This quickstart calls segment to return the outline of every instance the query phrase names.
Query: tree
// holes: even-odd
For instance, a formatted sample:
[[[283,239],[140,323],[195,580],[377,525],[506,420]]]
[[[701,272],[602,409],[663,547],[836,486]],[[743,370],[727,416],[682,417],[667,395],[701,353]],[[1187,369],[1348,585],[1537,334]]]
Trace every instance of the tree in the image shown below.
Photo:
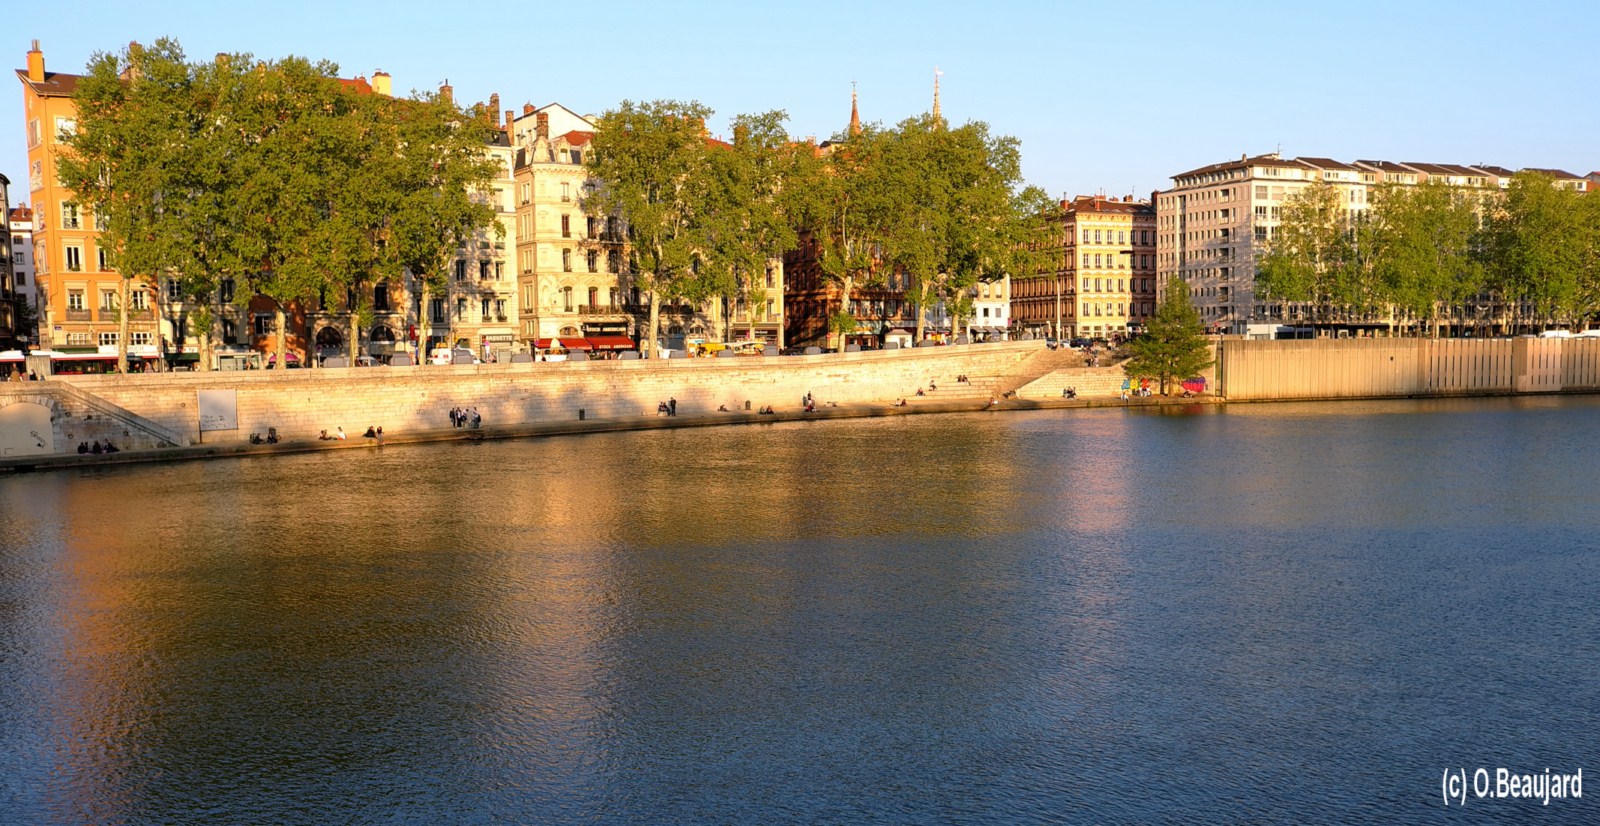
[[[96,52],[76,88],[77,123],[74,133],[63,137],[70,151],[60,156],[58,174],[63,184],[74,193],[80,206],[92,208],[100,227],[99,243],[107,252],[107,266],[118,271],[118,370],[126,373],[133,285],[136,280],[152,283],[182,260],[182,210],[193,183],[188,162],[195,145],[196,117],[187,109],[191,94],[191,74],[179,44],[163,38],[148,48],[132,44],[120,54]],[[160,289],[152,297],[159,307]]]
[[[1146,332],[1127,343],[1132,356],[1124,365],[1124,371],[1129,377],[1158,379],[1162,395],[1167,394],[1168,382],[1193,376],[1213,363],[1208,342],[1203,335],[1203,323],[1191,303],[1188,284],[1178,279],[1174,279],[1168,283],[1165,297],[1148,323]]]
[[[423,354],[420,345],[428,340],[428,297],[445,289],[446,272],[458,249],[485,228],[503,237],[505,229],[494,217],[494,207],[485,196],[499,164],[484,151],[492,128],[481,119],[465,114],[442,94],[425,94],[402,101],[384,110],[392,144],[375,183],[381,195],[375,209],[389,217],[381,233],[371,236],[375,244],[386,245],[393,261],[411,273],[419,286],[419,356]]]
[[[730,303],[743,301],[748,309],[749,336],[754,338],[755,309],[766,301],[764,276],[770,263],[798,245],[797,227],[805,191],[814,184],[818,167],[812,145],[792,143],[782,126],[787,117],[781,110],[753,115],[740,115],[733,119],[734,140],[730,149],[710,152],[708,169],[711,179],[706,208],[699,223],[702,248],[716,292]],[[725,338],[731,338],[732,313]]]
[[[1594,209],[1579,192],[1555,186],[1553,179],[1544,174],[1524,171],[1514,175],[1500,202],[1490,213],[1486,250],[1494,285],[1504,300],[1513,306],[1529,303],[1541,322],[1577,323],[1593,311],[1594,253]]]
[[[1281,219],[1256,276],[1257,290],[1268,300],[1311,303],[1316,317],[1326,319],[1335,306],[1346,306],[1362,298],[1360,271],[1348,214],[1338,189],[1318,181],[1287,200],[1282,208]]]
[[[848,135],[835,136],[833,149],[824,157],[809,196],[797,203],[797,216],[817,250],[820,276],[838,289],[840,309],[828,318],[829,332],[838,335],[836,347],[842,352],[846,335],[855,328],[855,320],[849,309],[855,288],[882,283],[889,272],[884,256],[889,220],[904,202],[905,192],[896,188],[884,172],[883,156],[894,136],[872,125]]]
[[[1476,254],[1479,233],[1478,198],[1469,191],[1430,181],[1413,187],[1386,183],[1377,188],[1365,227],[1382,296],[1397,310],[1433,324],[1434,335],[1438,336],[1440,309],[1461,304],[1484,289],[1483,268]]]
[[[708,191],[708,154],[704,122],[711,110],[698,103],[660,100],[640,103],[626,101],[599,117],[591,151],[585,154],[585,167],[599,187],[582,201],[585,210],[594,215],[624,215],[634,256],[636,282],[648,292],[650,305],[647,332],[640,344],[643,355],[653,357],[659,339],[661,298],[694,298],[705,292],[697,282],[696,260],[703,238],[699,222],[705,217]]]

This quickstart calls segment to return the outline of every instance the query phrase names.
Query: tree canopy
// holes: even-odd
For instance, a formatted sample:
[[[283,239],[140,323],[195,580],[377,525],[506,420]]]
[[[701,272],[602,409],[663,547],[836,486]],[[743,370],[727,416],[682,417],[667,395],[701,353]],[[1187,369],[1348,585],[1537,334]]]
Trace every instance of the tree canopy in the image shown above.
[[[338,78],[336,65],[297,57],[262,62],[247,54],[219,55],[213,62],[189,63],[176,41],[163,39],[153,45],[94,55],[75,95],[80,118],[60,168],[63,183],[97,211],[111,262],[127,280],[169,278],[205,321],[207,342],[214,336],[209,311],[225,278],[242,283],[231,299],[242,305],[253,295],[269,296],[277,305],[276,353],[284,353],[284,309],[323,295],[359,295],[361,286],[410,272],[424,284],[442,282],[444,268],[463,239],[494,222],[493,208],[471,194],[489,181],[495,170],[483,149],[488,127],[437,95],[394,100]]]
[[[1194,376],[1212,364],[1209,344],[1203,333],[1203,323],[1191,302],[1188,285],[1175,278],[1168,286],[1165,296],[1148,322],[1146,332],[1130,340],[1127,346],[1132,355],[1122,366],[1129,377],[1158,379],[1161,393],[1165,394],[1171,381],[1179,381]]]

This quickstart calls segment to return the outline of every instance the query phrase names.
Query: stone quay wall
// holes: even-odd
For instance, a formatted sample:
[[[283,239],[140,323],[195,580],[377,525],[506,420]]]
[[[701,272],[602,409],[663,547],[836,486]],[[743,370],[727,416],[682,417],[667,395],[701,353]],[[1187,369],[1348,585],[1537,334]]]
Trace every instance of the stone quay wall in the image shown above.
[[[1222,340],[1214,369],[1217,391],[1230,400],[1299,400],[1357,398],[1483,395],[1574,392],[1600,392],[1600,338],[1426,339],[1381,338],[1328,340]]]
[[[306,439],[341,427],[354,439],[369,426],[380,425],[390,434],[449,426],[448,411],[454,407],[476,408],[487,426],[508,426],[579,419],[613,419],[656,415],[657,404],[675,397],[680,415],[766,406],[794,410],[809,392],[819,405],[895,401],[933,382],[954,387],[959,374],[993,381],[1017,371],[1029,357],[1044,350],[1043,341],[1023,341],[808,356],[568,362],[383,368],[347,368],[56,377],[191,443],[237,442],[275,426],[283,439]],[[234,390],[237,430],[199,432],[198,391]]]

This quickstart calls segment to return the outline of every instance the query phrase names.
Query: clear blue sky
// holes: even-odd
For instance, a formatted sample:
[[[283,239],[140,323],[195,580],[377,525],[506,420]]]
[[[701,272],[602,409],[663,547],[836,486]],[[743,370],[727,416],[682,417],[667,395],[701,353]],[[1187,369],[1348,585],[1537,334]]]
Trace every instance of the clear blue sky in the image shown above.
[[[980,120],[1021,140],[1026,177],[1055,196],[1097,192],[1146,196],[1178,172],[1248,153],[1466,163],[1563,168],[1580,175],[1600,168],[1600,63],[1594,56],[1600,4],[1592,0],[1514,4],[1391,2],[1149,2],[1131,5],[1067,2],[630,2],[562,4],[267,2],[94,2],[16,3],[4,16],[6,68],[23,68],[30,39],[40,38],[49,70],[80,73],[93,52],[171,35],[197,60],[225,50],[278,58],[289,53],[335,61],[345,77],[388,70],[397,91],[433,87],[448,78],[460,101],[483,101],[498,91],[503,109],[558,101],[579,112],[598,113],[625,99],[695,99],[715,109],[714,132],[734,113],[784,109],[793,135],[827,137],[846,126],[852,80],[858,83],[863,119],[892,123],[930,108],[934,66],[942,68],[942,111],[951,121]],[[0,131],[0,170],[13,180],[12,201],[28,200],[20,85],[13,76]]]

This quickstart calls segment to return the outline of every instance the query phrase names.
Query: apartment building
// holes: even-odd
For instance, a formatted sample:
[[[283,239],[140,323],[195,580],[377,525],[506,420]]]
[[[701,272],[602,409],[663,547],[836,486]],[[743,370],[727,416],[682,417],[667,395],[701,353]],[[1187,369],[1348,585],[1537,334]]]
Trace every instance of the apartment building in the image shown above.
[[[7,212],[7,227],[10,244],[10,257],[19,314],[24,303],[31,309],[38,306],[33,262],[34,258],[32,245],[33,215],[32,209],[26,204],[18,204]],[[32,329],[18,330],[16,335],[19,340],[38,341],[39,331],[36,324]]]
[[[1514,172],[1501,166],[1358,160],[1348,163],[1327,158],[1305,157],[1286,159],[1273,153],[1209,165],[1173,176],[1174,187],[1156,194],[1157,280],[1161,293],[1178,279],[1188,288],[1204,323],[1213,332],[1241,334],[1262,332],[1294,318],[1300,310],[1296,305],[1270,303],[1255,294],[1255,274],[1280,221],[1285,202],[1319,181],[1334,188],[1352,219],[1369,207],[1374,189],[1383,184],[1416,185],[1435,180],[1453,186],[1492,189],[1507,187]],[[1561,170],[1533,169],[1555,179],[1556,185],[1586,191],[1592,181]]]
[[[25,340],[28,334],[19,327],[20,315],[18,304],[21,299],[17,290],[12,248],[14,236],[9,232],[0,235],[0,350],[17,349]],[[10,215],[9,196],[10,181],[7,176],[0,174],[0,215]]]
[[[119,344],[121,309],[118,298],[122,277],[107,265],[107,251],[98,244],[99,217],[75,201],[73,194],[58,181],[57,162],[65,148],[63,137],[74,132],[77,112],[72,98],[80,76],[47,71],[44,56],[36,39],[27,55],[27,68],[15,71],[23,87],[28,169],[28,189],[34,214],[32,244],[41,347],[94,349]],[[131,284],[128,311],[130,352],[154,354],[160,332],[150,285],[139,280]]]
[[[1040,273],[1015,279],[1011,289],[1011,309],[1014,326],[1036,335],[1107,338],[1139,332],[1156,309],[1156,212],[1150,201],[1135,201],[1131,195],[1119,199],[1096,195],[1061,202],[1054,266]]]

